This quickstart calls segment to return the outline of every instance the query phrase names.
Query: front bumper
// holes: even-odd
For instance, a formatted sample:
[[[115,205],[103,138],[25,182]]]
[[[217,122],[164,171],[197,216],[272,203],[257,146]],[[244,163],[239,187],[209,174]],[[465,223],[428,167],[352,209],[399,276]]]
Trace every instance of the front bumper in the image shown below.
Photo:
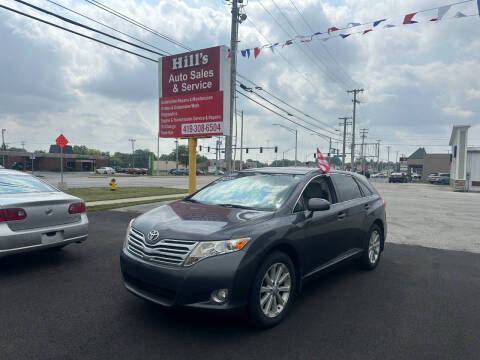
[[[245,252],[241,251],[212,257],[202,260],[190,267],[174,267],[150,263],[143,260],[132,254],[124,248],[120,256],[121,269],[125,287],[131,292],[140,297],[166,307],[186,307],[217,310],[229,310],[241,307],[247,304],[251,281],[250,272],[246,270],[243,260]],[[227,301],[222,304],[215,303],[210,299],[212,291],[226,288],[230,292]]]
[[[8,255],[64,245],[74,242],[82,242],[88,239],[88,218],[86,214],[81,214],[81,220],[75,223],[52,226],[43,228],[39,228],[17,231],[13,231],[9,228],[7,223],[0,223],[0,257]]]

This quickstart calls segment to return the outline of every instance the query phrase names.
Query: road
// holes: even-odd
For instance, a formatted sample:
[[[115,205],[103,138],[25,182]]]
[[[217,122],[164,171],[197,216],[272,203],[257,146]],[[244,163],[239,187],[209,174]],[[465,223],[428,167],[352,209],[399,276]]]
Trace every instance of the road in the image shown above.
[[[87,187],[108,187],[111,179],[113,176],[117,182],[117,186],[134,186],[159,187],[188,188],[188,176],[144,176],[140,175],[136,176],[127,176],[120,174],[109,176],[102,176],[94,175],[91,173],[64,173],[64,180],[70,188]],[[35,175],[42,176],[44,180],[55,186],[60,182],[60,174],[53,172],[35,172]],[[197,188],[201,188],[219,177],[216,176],[197,176]]]
[[[0,352],[2,360],[13,359],[238,359],[477,359],[480,352],[480,301],[480,255],[466,252],[448,251],[415,246],[388,244],[378,268],[372,272],[361,272],[349,263],[309,283],[285,321],[272,330],[260,331],[249,327],[241,314],[231,317],[205,313],[167,311],[133,296],[123,288],[119,268],[119,254],[128,220],[138,214],[133,212],[107,211],[90,214],[90,238],[85,244],[72,245],[58,252],[39,252],[0,259]]]

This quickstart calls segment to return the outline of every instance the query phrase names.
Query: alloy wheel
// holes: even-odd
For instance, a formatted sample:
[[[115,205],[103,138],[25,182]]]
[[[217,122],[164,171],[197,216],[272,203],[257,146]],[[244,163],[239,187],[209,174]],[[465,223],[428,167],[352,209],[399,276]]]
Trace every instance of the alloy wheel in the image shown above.
[[[284,263],[274,263],[266,272],[261,283],[260,292],[260,307],[264,315],[271,318],[277,317],[285,308],[289,299],[291,291],[291,277],[289,268]]]
[[[380,251],[380,234],[378,230],[374,230],[371,234],[369,242],[368,250],[368,254],[369,260],[371,264],[375,264],[379,257]]]

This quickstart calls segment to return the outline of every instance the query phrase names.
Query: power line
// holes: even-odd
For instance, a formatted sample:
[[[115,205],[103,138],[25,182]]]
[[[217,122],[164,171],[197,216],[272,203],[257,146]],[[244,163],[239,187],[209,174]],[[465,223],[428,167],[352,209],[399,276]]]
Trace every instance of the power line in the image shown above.
[[[294,121],[290,119],[270,108],[264,105],[250,97],[243,93],[237,90],[238,91],[236,92],[245,97],[259,105],[273,113],[287,120],[288,121],[293,123],[309,131],[311,131],[317,135],[327,139],[330,139],[330,137],[320,133]]]
[[[348,85],[343,81],[338,79],[332,74],[328,70],[324,63],[321,64],[326,67],[324,69],[320,66],[318,61],[315,61],[315,58],[312,58],[310,54],[305,51],[301,45],[294,43],[301,52],[315,65],[326,75],[335,83],[339,84],[341,83],[348,88]],[[291,37],[290,33],[280,24],[272,13],[260,2],[259,3],[265,11],[271,17],[287,36]],[[282,11],[277,5],[274,0],[271,0],[275,6],[293,29],[295,34],[299,35],[296,30]],[[310,47],[310,51],[312,51]]]
[[[351,77],[343,68],[337,60],[331,53],[326,45],[322,42],[320,42],[321,45],[326,52],[332,60],[338,67],[343,74],[351,81],[355,84],[356,83]],[[316,32],[315,31],[310,24],[306,19],[303,14],[303,13],[295,4],[293,0],[289,0],[292,5],[298,13],[302,19],[304,23],[305,23],[312,33]]]
[[[261,86],[257,84],[253,81],[239,74],[240,77],[254,85],[257,90],[261,90],[268,94],[277,100],[303,115],[316,121],[323,125],[332,129],[335,129],[332,126],[308,114],[289,104],[276,96],[267,90],[266,90]]]
[[[118,17],[149,32],[154,34],[176,45],[177,46],[189,51],[192,51],[193,49],[172,38],[153,29],[113,9],[105,5],[98,1],[94,0],[84,0],[87,2],[97,7]]]
[[[161,56],[165,56],[165,54],[161,53],[130,42],[101,31],[90,27],[59,15],[29,3],[22,0],[13,0],[24,5],[32,8],[38,11],[42,12],[60,19],[71,24],[84,28],[88,30],[93,31],[105,36],[109,37],[113,39],[144,50]]]
[[[292,116],[312,126],[317,127],[319,126],[317,125],[305,120],[291,113],[283,108],[272,102],[256,92],[251,88],[247,87],[243,84],[241,82],[237,81],[243,90],[254,94],[275,107],[284,112],[289,116]],[[337,134],[334,132],[322,128],[323,131],[330,133],[336,136]]]
[[[154,62],[159,62],[156,60],[148,57],[134,52],[117,46],[106,42],[83,34],[75,31],[47,21],[25,13],[9,7],[0,4],[0,7],[18,14],[35,20],[49,25],[57,28],[77,35],[97,42],[102,44],[125,52]]]
[[[114,31],[130,38],[146,45],[156,49],[170,55],[167,51],[164,50],[142,40],[138,38],[123,32],[119,30],[101,22],[94,19],[67,7],[57,3],[54,1],[50,0],[46,0],[46,1],[75,14],[87,19],[93,22],[105,27]]]

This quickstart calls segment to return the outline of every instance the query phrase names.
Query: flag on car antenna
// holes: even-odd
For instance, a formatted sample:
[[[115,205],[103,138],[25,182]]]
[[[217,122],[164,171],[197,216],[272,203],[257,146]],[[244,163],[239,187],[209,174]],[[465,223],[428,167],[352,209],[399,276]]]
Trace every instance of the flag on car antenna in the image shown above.
[[[330,170],[330,166],[328,162],[324,157],[318,148],[317,149],[317,157],[316,155],[318,166],[323,173],[328,173]]]

